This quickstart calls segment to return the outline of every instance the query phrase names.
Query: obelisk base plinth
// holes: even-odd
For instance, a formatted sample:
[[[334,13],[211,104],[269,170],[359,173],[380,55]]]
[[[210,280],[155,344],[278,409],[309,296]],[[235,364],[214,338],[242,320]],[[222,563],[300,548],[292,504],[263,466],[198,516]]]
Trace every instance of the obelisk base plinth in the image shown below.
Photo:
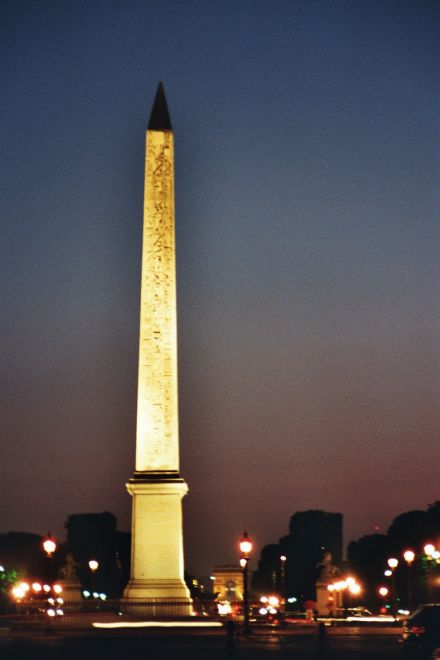
[[[133,498],[132,511],[132,533],[131,578],[124,592],[124,610],[130,612],[155,616],[188,616],[192,614],[192,601],[184,579],[183,556],[182,509],[181,500],[188,490],[186,483],[175,473],[166,474],[154,473],[136,473],[126,486]]]

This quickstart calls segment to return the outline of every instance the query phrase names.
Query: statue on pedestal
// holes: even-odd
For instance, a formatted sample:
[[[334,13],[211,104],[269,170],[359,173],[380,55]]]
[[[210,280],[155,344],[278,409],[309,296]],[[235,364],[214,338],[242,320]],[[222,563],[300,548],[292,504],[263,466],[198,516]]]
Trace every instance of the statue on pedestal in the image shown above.
[[[337,609],[341,606],[341,593],[338,591],[329,591],[328,586],[336,581],[340,574],[340,570],[333,562],[333,558],[331,553],[326,551],[322,560],[316,567],[319,571],[319,575],[316,584],[316,599],[318,615],[327,616],[331,614],[335,614]]]
[[[78,565],[72,553],[68,553],[66,557],[66,562],[60,570],[59,575],[61,579],[58,581],[61,585],[63,589],[62,596],[65,602],[81,601],[82,597],[82,593],[81,584],[77,577],[76,569]]]

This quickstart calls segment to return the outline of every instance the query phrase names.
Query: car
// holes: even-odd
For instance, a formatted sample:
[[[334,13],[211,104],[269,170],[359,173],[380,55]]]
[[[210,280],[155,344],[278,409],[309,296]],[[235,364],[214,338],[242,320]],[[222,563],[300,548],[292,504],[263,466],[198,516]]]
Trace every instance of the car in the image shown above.
[[[356,608],[347,608],[345,616],[346,621],[354,623],[358,622],[371,623],[393,624],[398,623],[399,617],[392,614],[373,614],[371,611],[364,607],[360,607]]]
[[[440,604],[421,605],[404,623],[403,626],[401,639],[403,655],[408,658],[434,660],[440,660]]]

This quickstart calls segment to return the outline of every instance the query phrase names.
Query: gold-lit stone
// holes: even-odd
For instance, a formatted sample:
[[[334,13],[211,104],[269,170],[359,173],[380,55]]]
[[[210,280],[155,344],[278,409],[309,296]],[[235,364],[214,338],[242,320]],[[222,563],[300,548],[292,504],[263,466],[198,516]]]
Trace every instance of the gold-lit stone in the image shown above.
[[[147,131],[147,154],[146,158],[141,303],[136,454],[136,471],[178,471],[179,467],[176,312],[175,248],[174,227],[174,172],[173,135],[171,131]]]
[[[189,489],[179,473],[176,288],[174,217],[174,150],[172,129],[158,127],[147,131],[146,152],[140,325],[135,473],[126,486],[132,498],[132,533],[131,576],[124,593],[128,608],[142,601],[142,614],[191,615],[191,599],[184,580],[182,513],[182,499]],[[164,100],[163,91],[160,86],[153,111],[163,109]],[[145,609],[145,602],[151,604],[151,610]],[[155,609],[159,602],[160,610]]]

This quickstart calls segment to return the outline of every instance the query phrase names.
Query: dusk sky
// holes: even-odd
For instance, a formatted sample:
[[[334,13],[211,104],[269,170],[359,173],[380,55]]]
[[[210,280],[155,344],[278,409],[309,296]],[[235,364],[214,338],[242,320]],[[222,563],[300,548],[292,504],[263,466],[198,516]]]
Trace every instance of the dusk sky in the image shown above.
[[[394,516],[439,500],[440,372],[440,85],[440,2],[419,0],[74,0],[1,0],[0,33],[1,400],[0,530],[63,534],[68,514],[109,510],[117,516],[120,530],[130,530],[131,499],[124,487],[134,468],[137,368],[145,132],[158,81],[163,80],[175,136],[181,471],[190,488],[183,504],[186,568],[207,575],[214,564],[236,562],[236,542],[245,528],[256,542],[256,551],[287,533],[289,518],[295,511],[316,508],[344,514],[344,543],[380,528],[385,533]]]

